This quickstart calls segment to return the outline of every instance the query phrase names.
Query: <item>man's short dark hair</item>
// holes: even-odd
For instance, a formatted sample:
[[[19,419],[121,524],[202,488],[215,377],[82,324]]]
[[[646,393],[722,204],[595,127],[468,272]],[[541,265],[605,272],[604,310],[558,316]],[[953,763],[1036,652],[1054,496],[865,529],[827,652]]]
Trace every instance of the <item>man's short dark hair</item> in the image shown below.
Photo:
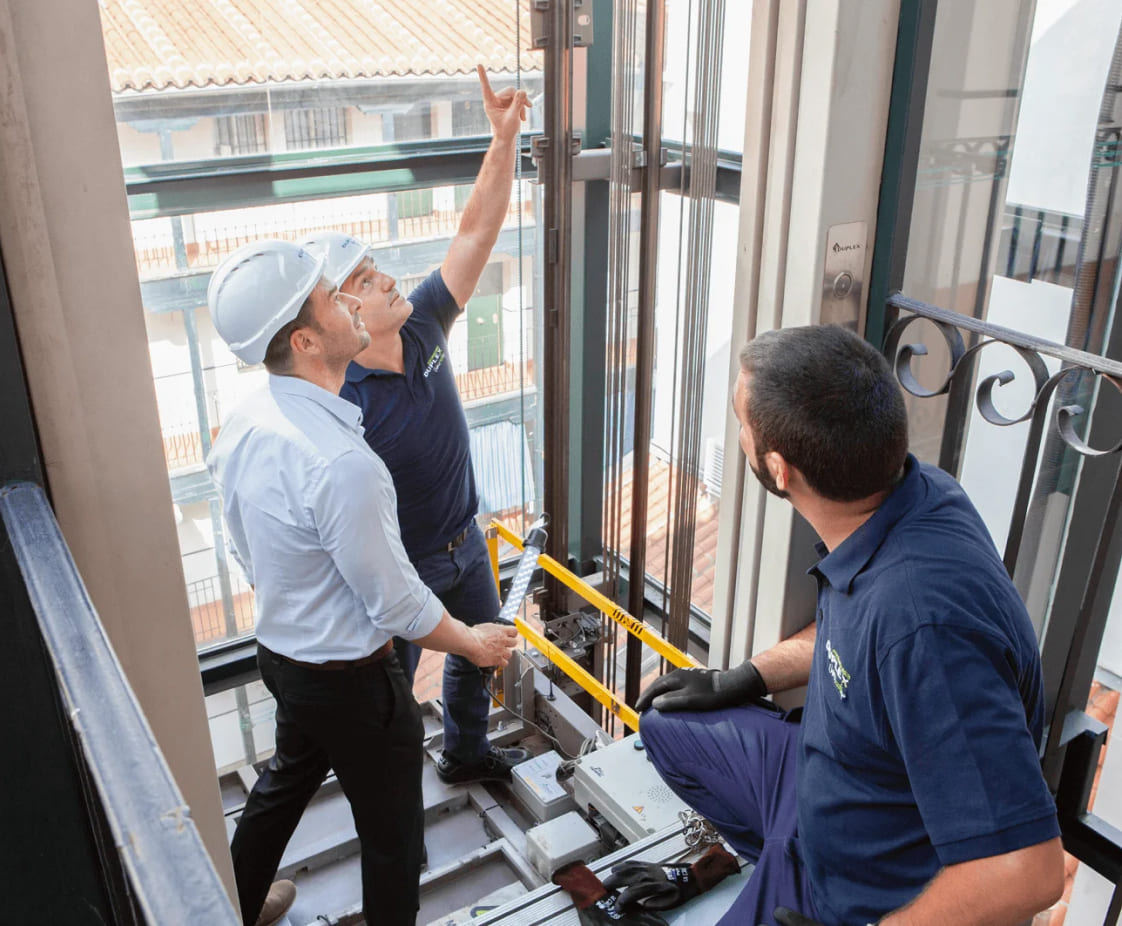
[[[886,358],[858,335],[840,326],[830,325],[768,330],[745,345],[740,354],[741,368],[749,375],[747,418],[760,462],[766,453],[774,450],[799,471],[817,494],[834,501],[852,501],[868,497],[891,487],[900,475],[908,449],[907,417],[903,396]]]
[[[268,344],[263,361],[265,367],[269,372],[282,375],[290,373],[293,359],[290,340],[293,332],[300,328],[311,328],[319,330],[315,319],[311,293],[309,294],[295,318],[279,329]]]

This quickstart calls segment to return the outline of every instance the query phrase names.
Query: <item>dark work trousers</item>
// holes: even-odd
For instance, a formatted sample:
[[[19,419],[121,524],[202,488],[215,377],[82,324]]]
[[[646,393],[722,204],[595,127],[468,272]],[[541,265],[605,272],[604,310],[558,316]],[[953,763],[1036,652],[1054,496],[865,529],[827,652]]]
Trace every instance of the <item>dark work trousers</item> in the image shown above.
[[[259,645],[257,658],[263,682],[276,700],[276,751],[250,793],[235,833],[231,848],[243,922],[249,926],[255,923],[288,842],[304,810],[329,771],[333,769],[350,804],[360,842],[364,914],[367,922],[379,926],[413,926],[419,906],[419,883],[423,845],[423,806],[421,782],[423,726],[420,711],[394,654],[366,666],[336,670],[312,669],[293,664]]]
[[[501,608],[485,537],[473,521],[462,545],[451,551],[443,551],[413,562],[420,578],[438,597],[450,615],[469,625],[493,621]],[[482,758],[488,752],[487,727],[490,704],[479,668],[463,657],[449,654],[444,661],[442,698],[444,719],[444,749],[461,762],[470,763]],[[395,637],[395,648],[412,684],[421,648]]]
[[[709,821],[736,850],[756,866],[744,889],[720,922],[720,926],[774,925],[773,911],[779,904],[816,918],[809,879],[799,853],[797,833],[796,772],[799,713],[774,710],[755,705],[704,712],[660,712],[649,708],[641,717],[640,734],[648,756],[664,781],[680,798]]]

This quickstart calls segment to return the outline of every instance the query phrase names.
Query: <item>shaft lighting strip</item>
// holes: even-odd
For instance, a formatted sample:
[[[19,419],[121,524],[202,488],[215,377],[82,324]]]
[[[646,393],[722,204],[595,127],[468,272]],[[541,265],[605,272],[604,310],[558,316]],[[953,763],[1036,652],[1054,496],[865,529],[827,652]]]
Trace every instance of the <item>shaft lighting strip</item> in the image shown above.
[[[537,559],[543,570],[556,578],[629,632],[656,651],[660,656],[677,667],[701,667],[699,662],[676,648],[663,637],[619,606],[606,596],[567,569],[550,556],[543,554]],[[521,539],[499,522],[492,520],[491,527],[505,540],[520,551],[524,548]]]

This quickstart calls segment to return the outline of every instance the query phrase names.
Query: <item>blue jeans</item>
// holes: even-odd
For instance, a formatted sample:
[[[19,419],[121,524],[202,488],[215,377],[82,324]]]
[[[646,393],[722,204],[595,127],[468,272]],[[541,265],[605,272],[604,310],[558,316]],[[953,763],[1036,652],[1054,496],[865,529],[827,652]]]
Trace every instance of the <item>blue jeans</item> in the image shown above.
[[[773,911],[779,904],[816,918],[808,876],[799,854],[795,784],[798,732],[794,714],[755,705],[704,712],[661,712],[651,709],[641,715],[640,734],[648,755],[663,780],[683,801],[711,822],[738,853],[757,865],[743,890],[720,924],[774,924]]]
[[[439,598],[450,615],[469,625],[493,621],[499,613],[500,603],[484,535],[473,521],[463,544],[452,551],[436,553],[414,562],[420,578]],[[471,763],[482,758],[488,751],[487,729],[490,699],[483,687],[483,673],[465,657],[450,654],[445,658],[443,674],[444,749],[460,762]],[[422,648],[395,637],[395,648],[411,686]]]

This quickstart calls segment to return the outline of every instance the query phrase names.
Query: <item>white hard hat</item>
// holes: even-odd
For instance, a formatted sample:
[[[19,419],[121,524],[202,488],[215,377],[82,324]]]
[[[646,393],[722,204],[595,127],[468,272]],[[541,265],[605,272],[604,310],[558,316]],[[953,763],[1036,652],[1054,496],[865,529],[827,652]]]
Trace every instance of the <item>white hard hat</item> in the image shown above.
[[[371,249],[356,238],[343,232],[335,231],[324,231],[313,234],[304,240],[303,246],[314,255],[318,256],[322,255],[326,260],[323,274],[334,286],[341,287]]]
[[[297,244],[281,240],[263,239],[243,246],[230,255],[213,274],[208,287],[207,301],[215,328],[234,354],[245,363],[254,364],[263,361],[269,342],[281,328],[296,317],[305,301],[323,275],[325,258],[311,254]]]

